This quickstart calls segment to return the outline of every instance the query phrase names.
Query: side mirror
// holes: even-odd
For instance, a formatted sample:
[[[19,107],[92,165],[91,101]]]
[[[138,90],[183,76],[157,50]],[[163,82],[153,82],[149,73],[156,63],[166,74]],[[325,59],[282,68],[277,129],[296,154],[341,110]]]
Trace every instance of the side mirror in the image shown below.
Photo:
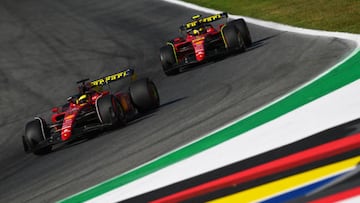
[[[178,42],[182,41],[181,38],[178,37],[174,39],[174,42]]]
[[[71,96],[67,98],[67,102],[72,103],[74,103],[74,98],[75,97]]]
[[[58,113],[59,112],[59,108],[58,107],[54,107],[54,109],[53,107],[51,111],[54,113]]]

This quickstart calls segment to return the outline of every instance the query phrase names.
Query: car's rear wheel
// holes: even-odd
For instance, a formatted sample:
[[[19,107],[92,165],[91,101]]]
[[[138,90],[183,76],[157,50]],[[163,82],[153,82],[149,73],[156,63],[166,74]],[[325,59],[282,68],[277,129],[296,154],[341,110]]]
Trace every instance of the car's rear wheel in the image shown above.
[[[231,51],[238,51],[242,52],[245,51],[245,44],[240,34],[240,33],[236,27],[232,25],[226,25],[222,30],[224,38],[224,43],[225,43],[228,50]]]
[[[164,73],[169,76],[172,75],[178,74],[180,70],[179,69],[178,67],[175,67],[176,63],[176,57],[172,46],[168,45],[167,45],[160,48],[160,59],[163,69]]]
[[[246,47],[250,47],[252,43],[251,35],[250,34],[247,24],[244,19],[237,19],[228,23],[228,25],[234,25],[238,30],[239,31],[242,38],[243,39],[246,46]]]
[[[126,118],[124,110],[121,104],[115,96],[111,95],[107,95],[100,97],[96,102],[96,110],[101,124],[107,125],[110,127],[114,127],[118,125],[122,126],[126,124]]]
[[[50,132],[44,120],[40,118],[36,118],[36,119],[27,123],[25,127],[25,134],[22,138],[24,149],[26,152],[30,151],[37,155],[41,155],[45,154],[50,153],[52,149],[51,145],[43,145],[42,142],[46,140],[47,137],[49,137]]]
[[[160,103],[160,99],[159,96],[158,91],[154,83],[154,82],[147,78],[136,81],[130,85],[129,91],[131,98],[132,101],[134,105],[138,110],[139,112],[144,113],[148,111],[153,110],[159,107]]]

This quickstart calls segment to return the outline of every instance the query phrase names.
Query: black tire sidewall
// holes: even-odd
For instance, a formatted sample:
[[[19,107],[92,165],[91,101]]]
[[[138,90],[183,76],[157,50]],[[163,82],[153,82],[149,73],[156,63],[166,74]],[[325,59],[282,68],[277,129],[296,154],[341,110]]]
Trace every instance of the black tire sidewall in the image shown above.
[[[173,47],[169,45],[167,45],[160,48],[160,59],[163,69],[163,70],[166,75],[174,75],[178,73],[179,73],[179,69],[173,66],[177,65],[176,64],[176,60],[174,52]]]
[[[245,46],[240,34],[236,27],[233,25],[226,25],[223,29],[222,31],[227,45],[228,50],[231,51],[237,50],[244,51]]]
[[[154,83],[150,79],[146,78],[136,81],[130,85],[129,92],[132,101],[134,105],[138,110],[139,112],[144,113],[148,111],[153,110],[159,107],[160,101],[158,91]]]
[[[248,28],[247,24],[244,19],[240,18],[242,19],[237,19],[232,21],[227,24],[229,25],[233,25],[237,28],[240,33],[241,36],[246,46],[246,47],[250,47],[252,43],[252,41],[249,29]]]
[[[49,130],[44,120],[39,118],[34,120],[27,123],[25,127],[25,134],[23,138],[23,143],[27,145],[28,149],[34,153],[35,154],[40,155],[48,153],[51,151],[51,146],[47,146],[40,148],[38,146],[41,142],[45,140],[49,135]]]
[[[120,103],[115,96],[111,95],[106,95],[101,97],[96,101],[96,108],[100,122],[100,123],[105,124],[110,126],[114,126],[118,124],[124,125],[125,119],[124,111]]]

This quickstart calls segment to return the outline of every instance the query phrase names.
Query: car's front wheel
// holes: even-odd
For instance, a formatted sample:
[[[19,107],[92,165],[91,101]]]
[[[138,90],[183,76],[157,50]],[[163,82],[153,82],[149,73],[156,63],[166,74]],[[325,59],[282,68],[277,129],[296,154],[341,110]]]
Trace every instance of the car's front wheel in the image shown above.
[[[51,145],[48,145],[44,144],[45,141],[48,136],[49,138],[49,133],[50,133],[45,121],[42,119],[37,117],[36,119],[31,121],[26,124],[25,129],[25,133],[23,137],[22,138],[23,145],[26,152],[30,151],[37,155],[41,155],[45,154],[50,153],[52,149]]]
[[[164,73],[168,76],[178,74],[180,71],[181,70],[177,67],[175,67],[176,63],[176,57],[172,46],[168,45],[167,45],[160,48],[160,59],[163,69]]]

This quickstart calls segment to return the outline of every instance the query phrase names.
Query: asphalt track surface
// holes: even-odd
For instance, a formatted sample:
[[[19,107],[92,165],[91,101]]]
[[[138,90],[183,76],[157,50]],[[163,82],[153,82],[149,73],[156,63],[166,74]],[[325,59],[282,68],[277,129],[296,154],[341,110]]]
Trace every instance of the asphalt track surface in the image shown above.
[[[355,45],[349,42],[333,38],[312,37],[266,29],[253,25],[249,25],[255,45],[247,52],[196,68],[173,77],[166,77],[162,72],[158,54],[159,48],[169,39],[177,35],[177,27],[197,12],[179,7],[160,1],[139,0],[123,1],[106,0],[102,1],[86,0],[71,1],[29,0],[0,0],[0,108],[0,202],[54,202],[122,173],[187,143],[228,122],[246,114],[274,100],[303,84],[325,71],[352,51]],[[58,149],[45,156],[37,156],[23,153],[20,136],[24,133],[24,124],[34,116],[47,112],[54,106],[63,104],[67,97],[76,91],[75,81],[88,77],[93,79],[115,72],[126,66],[134,67],[140,77],[151,77],[158,86],[161,99],[161,108],[156,112],[138,120],[121,129],[102,133],[95,138]]]

